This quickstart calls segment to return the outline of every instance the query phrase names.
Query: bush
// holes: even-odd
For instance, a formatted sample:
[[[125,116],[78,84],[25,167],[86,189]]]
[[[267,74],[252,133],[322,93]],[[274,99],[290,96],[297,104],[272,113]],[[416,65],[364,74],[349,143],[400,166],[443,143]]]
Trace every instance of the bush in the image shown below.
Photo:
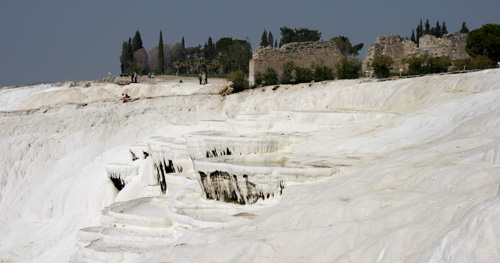
[[[381,55],[379,56],[375,56],[370,66],[374,71],[377,78],[386,78],[390,76],[390,68],[391,70],[393,63],[394,65],[394,60],[390,57],[385,55]]]
[[[294,83],[302,83],[311,82],[313,79],[313,73],[311,69],[309,68],[296,67],[294,68],[295,72],[295,78]]]
[[[276,71],[272,68],[268,67],[264,72],[260,72],[256,73],[255,80],[255,84],[258,85],[263,85],[261,84],[268,85],[274,85],[278,84],[278,76]]]
[[[336,78],[332,69],[328,67],[323,65],[322,63],[318,64],[313,63],[311,66],[311,68],[313,72],[313,77],[314,81],[334,80]]]
[[[411,75],[425,74],[446,72],[451,65],[451,60],[446,57],[432,57],[427,54],[423,55],[414,55],[407,57],[403,59],[403,63],[409,63],[409,69],[408,73]]]
[[[361,70],[362,66],[362,64],[360,60],[356,58],[352,58],[344,57],[336,64],[337,74],[339,79],[357,79]]]
[[[465,70],[474,69],[485,69],[494,67],[493,61],[492,61],[486,57],[482,56],[476,56],[478,57],[463,59],[459,59],[455,60],[452,62],[453,66],[453,70],[462,70],[467,69]]]
[[[285,84],[291,84],[293,81],[294,83],[294,77],[295,79],[294,72],[295,66],[293,62],[287,62],[283,64],[283,73],[280,80],[280,83]]]
[[[241,71],[236,71],[229,74],[227,78],[230,81],[232,81],[233,92],[235,93],[248,89],[249,85],[245,75],[243,71],[239,70]]]

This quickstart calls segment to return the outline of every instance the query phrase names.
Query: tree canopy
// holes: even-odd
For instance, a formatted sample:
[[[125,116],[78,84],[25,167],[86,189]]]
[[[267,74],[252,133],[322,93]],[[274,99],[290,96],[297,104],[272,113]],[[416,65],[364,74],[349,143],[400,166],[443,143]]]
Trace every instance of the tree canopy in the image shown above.
[[[471,57],[484,56],[488,58],[494,62],[500,61],[500,24],[484,24],[481,28],[473,30],[468,33],[467,39],[467,43],[465,48],[468,53]]]
[[[280,46],[281,46],[288,43],[296,42],[319,41],[321,38],[321,34],[322,33],[317,30],[313,30],[305,28],[293,29],[286,27],[282,27],[281,29],[280,27],[281,35]]]

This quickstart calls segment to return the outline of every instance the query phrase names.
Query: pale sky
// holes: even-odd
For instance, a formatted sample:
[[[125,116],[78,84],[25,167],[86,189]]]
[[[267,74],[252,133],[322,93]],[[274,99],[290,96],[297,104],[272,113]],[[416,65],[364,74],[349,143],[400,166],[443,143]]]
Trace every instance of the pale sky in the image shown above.
[[[298,28],[304,27],[321,31],[323,41],[339,35],[348,36],[353,44],[365,43],[360,58],[364,58],[366,51],[379,35],[396,34],[409,37],[421,18],[429,21],[433,27],[438,19],[441,24],[445,21],[449,32],[457,32],[464,20],[470,30],[478,28],[487,23],[500,23],[500,0],[422,0],[418,1],[370,0],[337,1],[259,0],[252,1],[222,0],[203,1],[199,0],[177,1],[162,0],[130,1],[96,0],[76,1],[0,0],[0,86],[6,86],[74,80],[95,80],[107,77],[109,71],[113,75],[119,75],[122,42],[133,36],[138,29],[147,51],[158,44],[159,31],[163,31],[164,43],[175,44],[184,37],[186,46],[203,45],[211,36],[214,42],[223,37],[242,39],[249,38],[253,49],[257,47],[264,29],[273,33],[274,39],[280,40],[280,27]]]

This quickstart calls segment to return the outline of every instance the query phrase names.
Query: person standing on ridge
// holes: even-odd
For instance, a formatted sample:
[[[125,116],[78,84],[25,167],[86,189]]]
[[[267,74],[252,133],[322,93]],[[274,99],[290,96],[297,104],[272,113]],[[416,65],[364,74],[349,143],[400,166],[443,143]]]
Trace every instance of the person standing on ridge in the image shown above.
[[[201,86],[202,84],[202,73],[199,73],[199,82]]]
[[[207,84],[206,83],[206,75],[204,72],[202,76],[203,81],[203,85]]]
[[[133,75],[134,79],[134,82],[137,83],[137,74],[138,73],[134,72],[134,77]]]
[[[151,73],[148,73],[148,83],[150,83],[151,79]]]
[[[208,72],[204,74],[205,78],[204,76],[204,83],[207,84],[208,84]]]

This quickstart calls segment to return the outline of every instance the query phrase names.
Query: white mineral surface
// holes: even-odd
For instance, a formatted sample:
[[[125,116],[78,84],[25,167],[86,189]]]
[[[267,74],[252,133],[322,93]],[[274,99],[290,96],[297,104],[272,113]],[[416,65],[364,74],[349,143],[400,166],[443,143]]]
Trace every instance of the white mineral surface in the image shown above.
[[[0,262],[464,262],[500,262],[500,69],[461,74],[428,76],[386,81],[365,79],[264,87],[229,95],[222,94],[229,83],[213,79],[209,85],[200,86],[194,80],[118,85],[93,82],[89,87],[50,84],[0,89]],[[214,196],[221,195],[220,189],[227,189],[226,202],[209,199],[201,175],[215,172],[224,176],[210,178],[209,190]],[[119,192],[108,177],[112,172],[124,180],[125,187]],[[120,100],[121,93],[128,93],[133,100],[125,103]],[[249,193],[256,189],[258,194],[249,199]],[[239,200],[252,200],[245,205],[238,204]]]

